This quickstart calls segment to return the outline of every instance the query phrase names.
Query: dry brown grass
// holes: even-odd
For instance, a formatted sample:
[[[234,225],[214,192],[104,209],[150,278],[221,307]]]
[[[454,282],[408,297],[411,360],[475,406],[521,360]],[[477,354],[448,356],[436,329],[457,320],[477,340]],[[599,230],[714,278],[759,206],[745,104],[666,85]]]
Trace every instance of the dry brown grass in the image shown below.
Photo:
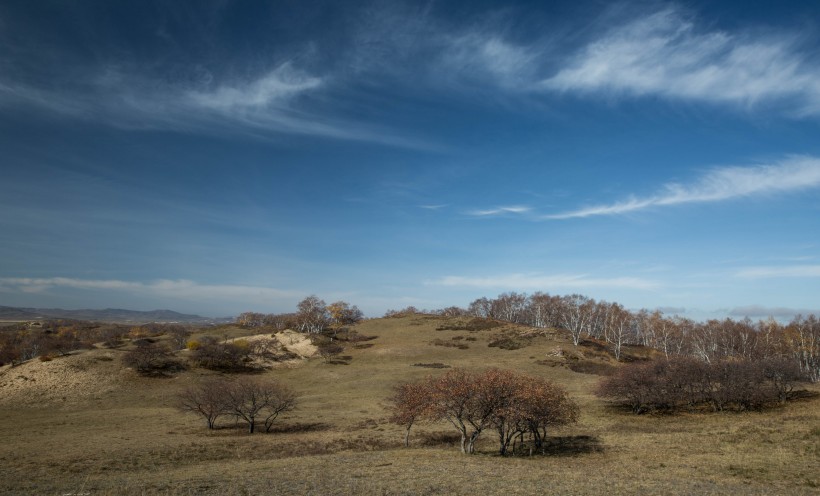
[[[0,371],[0,384],[22,371],[49,384],[48,394],[25,394],[0,387],[0,493],[19,494],[530,494],[818,494],[820,487],[820,401],[808,398],[764,413],[701,415],[634,416],[607,405],[590,394],[599,376],[570,371],[569,362],[611,363],[597,351],[572,359],[552,353],[559,347],[569,354],[577,350],[556,332],[527,337],[527,346],[507,351],[487,344],[516,331],[508,326],[475,331],[435,330],[448,324],[440,318],[413,316],[367,321],[355,327],[362,335],[375,336],[369,348],[348,347],[349,365],[333,365],[316,358],[266,372],[301,393],[300,407],[277,423],[273,433],[251,435],[223,421],[219,430],[207,431],[202,420],[175,411],[175,393],[209,372],[193,370],[169,379],[144,378],[120,367],[116,351],[100,350]],[[452,431],[446,424],[422,425],[412,431],[410,449],[402,448],[402,428],[386,423],[383,402],[395,383],[445,372],[416,364],[445,364],[452,367],[480,368],[494,366],[547,377],[565,386],[581,405],[582,417],[578,425],[555,431],[549,456],[498,458],[494,438],[488,433],[478,446],[479,454],[468,458],[458,453]],[[73,364],[94,376],[81,394],[61,400],[60,376],[68,383]],[[477,338],[466,350],[430,344],[437,339],[448,341],[459,335]],[[229,327],[222,331],[229,339],[254,333]],[[59,363],[62,376],[49,375],[45,368]]]

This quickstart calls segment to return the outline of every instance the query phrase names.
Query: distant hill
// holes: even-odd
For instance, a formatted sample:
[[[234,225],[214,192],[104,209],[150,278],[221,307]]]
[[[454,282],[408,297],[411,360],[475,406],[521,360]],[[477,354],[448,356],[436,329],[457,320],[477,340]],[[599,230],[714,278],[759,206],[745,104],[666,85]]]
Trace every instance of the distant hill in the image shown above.
[[[197,315],[185,314],[169,310],[138,311],[122,309],[105,309],[99,310],[89,309],[71,310],[48,308],[24,308],[0,306],[0,320],[36,320],[54,318],[62,318],[91,321],[136,323],[157,322],[204,323],[233,321],[229,318],[213,319]]]

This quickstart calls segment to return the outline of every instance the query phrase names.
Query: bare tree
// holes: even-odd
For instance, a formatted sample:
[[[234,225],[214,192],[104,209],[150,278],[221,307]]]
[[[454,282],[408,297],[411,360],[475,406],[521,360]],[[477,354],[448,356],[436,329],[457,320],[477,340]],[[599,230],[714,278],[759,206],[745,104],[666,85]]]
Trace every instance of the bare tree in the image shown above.
[[[609,330],[610,341],[613,347],[613,351],[616,359],[620,361],[622,348],[629,339],[630,330],[633,323],[633,315],[627,310],[617,303],[612,303],[608,312],[607,326]]]
[[[577,346],[580,342],[582,336],[587,330],[594,313],[595,305],[594,300],[579,294],[575,294],[561,297],[560,322],[565,329],[570,332],[574,346]]]
[[[247,423],[249,433],[254,433],[258,422],[262,421],[266,432],[269,432],[274,420],[283,412],[293,409],[296,403],[296,396],[289,388],[276,382],[244,377],[233,381],[225,390],[225,412],[235,416]]]
[[[201,416],[206,420],[208,429],[214,429],[217,418],[227,414],[228,408],[226,401],[229,384],[225,379],[211,379],[204,380],[197,385],[184,390],[179,394],[178,401],[178,408],[183,411],[195,414]]]
[[[302,300],[298,305],[298,310],[296,320],[300,332],[317,333],[325,329],[330,322],[330,317],[325,302],[314,295],[311,295]]]

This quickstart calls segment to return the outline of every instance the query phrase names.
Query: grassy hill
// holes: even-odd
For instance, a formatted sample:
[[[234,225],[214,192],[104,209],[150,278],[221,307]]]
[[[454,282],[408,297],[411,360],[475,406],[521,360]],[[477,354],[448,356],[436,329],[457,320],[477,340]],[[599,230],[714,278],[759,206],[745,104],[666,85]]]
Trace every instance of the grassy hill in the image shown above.
[[[634,416],[591,395],[601,373],[617,365],[604,348],[590,342],[576,348],[560,331],[537,331],[505,324],[480,330],[466,330],[468,321],[418,315],[365,321],[354,327],[359,334],[374,338],[347,347],[342,358],[329,363],[318,357],[281,365],[262,374],[280,379],[300,394],[299,408],[278,421],[273,433],[248,435],[242,427],[223,423],[223,428],[209,432],[200,418],[181,414],[174,408],[177,393],[201,377],[217,373],[194,368],[171,378],[145,378],[120,365],[122,350],[96,349],[46,362],[34,361],[0,371],[0,492],[19,494],[368,494],[818,494],[820,487],[820,402],[809,398],[763,413],[690,414]],[[403,428],[387,423],[384,402],[394,384],[442,372],[442,367],[507,368],[548,378],[566,387],[582,409],[579,424],[553,431],[548,456],[500,458],[492,432],[484,435],[474,456],[460,455],[454,429],[445,423],[420,425],[412,430],[410,449],[403,448]],[[207,332],[227,339],[259,332],[228,326]],[[651,349],[630,348],[625,352],[631,360],[652,356]]]

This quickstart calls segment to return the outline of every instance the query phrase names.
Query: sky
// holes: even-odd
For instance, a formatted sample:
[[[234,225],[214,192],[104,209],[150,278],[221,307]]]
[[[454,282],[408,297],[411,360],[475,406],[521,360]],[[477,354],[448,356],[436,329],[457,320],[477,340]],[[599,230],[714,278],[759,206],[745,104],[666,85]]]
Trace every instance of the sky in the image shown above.
[[[820,310],[820,3],[809,1],[668,2],[318,1],[8,1],[0,3],[0,305],[28,307],[166,309],[220,318],[245,311],[290,312],[308,294],[358,305],[369,317],[411,305],[433,310],[507,292],[574,294],[694,318],[787,318]]]

